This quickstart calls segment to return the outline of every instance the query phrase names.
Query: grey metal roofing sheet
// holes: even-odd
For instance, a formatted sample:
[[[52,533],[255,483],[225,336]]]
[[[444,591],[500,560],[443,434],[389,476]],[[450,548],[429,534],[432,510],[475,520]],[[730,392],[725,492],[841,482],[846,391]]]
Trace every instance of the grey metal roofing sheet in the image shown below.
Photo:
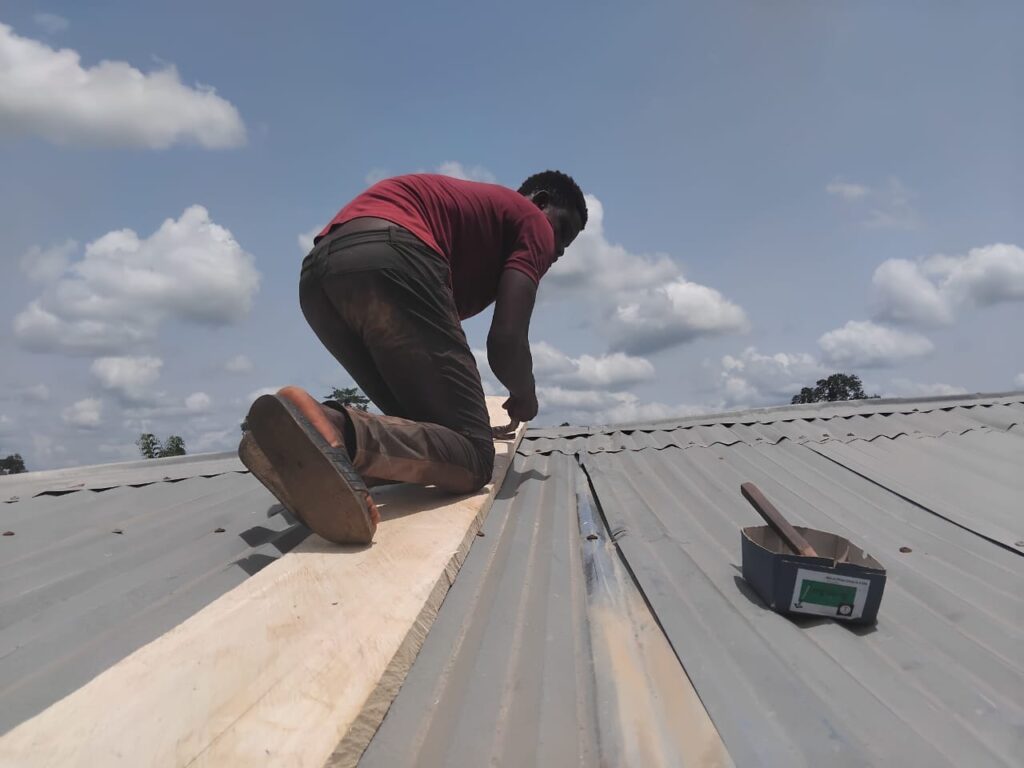
[[[472,549],[388,715],[360,762],[360,766],[439,765],[598,765],[597,711],[571,475],[572,457],[555,455],[531,460],[517,457]]]
[[[518,457],[483,527],[484,537],[476,541],[390,711],[359,763],[360,767],[431,766],[725,766],[732,765],[698,700],[693,697],[681,667],[617,555],[591,502],[585,477],[573,457],[558,455]]]
[[[878,415],[910,415],[962,408],[983,407],[1024,402],[1024,391],[1002,393],[914,398],[871,399],[866,400],[825,402],[810,404],[784,405],[681,417],[660,420],[593,426],[581,426],[530,428],[528,438],[564,438],[572,436],[602,434],[633,431],[669,431],[704,424],[768,424],[786,421],[826,421],[832,419]]]
[[[173,464],[177,476],[186,465],[193,477],[134,488],[136,482],[168,476],[166,463],[157,460],[149,467],[111,465],[102,469],[101,487],[113,482],[114,488],[101,492],[85,490],[58,495],[21,496],[16,503],[0,504],[0,529],[15,535],[0,537],[0,734],[79,687],[107,667],[168,630],[301,541],[309,532],[285,518],[275,499],[251,476],[232,471],[209,478],[202,476],[221,468],[222,458],[194,458]],[[43,487],[66,488],[65,477],[32,477],[4,479],[19,482],[20,494]]]
[[[936,437],[946,434],[962,434],[973,430],[1024,431],[1024,397],[1011,398],[992,398],[969,401],[944,401],[923,403],[918,410],[908,410],[908,403],[901,401],[901,409],[882,409],[868,401],[859,412],[849,405],[841,410],[823,408],[816,410],[794,405],[791,409],[772,409],[770,413],[736,414],[694,418],[682,423],[647,424],[580,431],[571,427],[558,430],[531,430],[522,444],[522,453],[546,453],[554,451],[571,454],[646,450],[651,449],[705,447],[713,445],[756,444],[774,444],[786,440],[801,443],[851,442],[903,436]]]
[[[621,694],[600,689],[594,650],[586,642],[592,622],[578,582],[584,575],[571,538],[577,521],[566,490],[581,459],[616,546],[738,766],[851,765],[1018,766],[1024,745],[1024,560],[1003,541],[1019,527],[1024,440],[1019,397],[1006,402],[990,398],[919,409],[912,402],[886,412],[831,409],[829,419],[695,422],[675,430],[578,434],[578,429],[530,431],[514,466],[522,486],[504,491],[448,598],[405,684],[360,765],[593,764],[623,764],[599,753],[603,727],[594,714]],[[877,626],[858,628],[825,619],[783,617],[768,610],[741,577],[740,528],[760,521],[738,490],[745,480],[754,481],[795,522],[843,535],[883,562],[889,575]],[[780,439],[768,430],[833,427],[841,422],[857,440]]]
[[[195,477],[210,477],[231,472],[248,472],[234,451],[156,459],[25,473],[0,477],[0,503],[12,503],[44,493],[55,494],[87,490],[101,490],[124,486],[139,487],[154,483],[172,481]]]
[[[667,643],[698,691],[736,765],[1015,765],[1024,751],[1024,573],[1013,536],[1019,536],[1024,397],[1020,395],[771,409],[626,428],[532,430],[408,677],[363,760],[364,765],[582,765],[657,764],[684,753],[702,712],[682,711],[651,665]],[[306,532],[283,517],[271,496],[228,454],[0,477],[0,527],[16,535],[0,538],[0,732],[31,715],[179,622],[302,539]],[[739,576],[740,527],[758,520],[737,492],[741,480],[753,480],[796,522],[846,535],[889,567],[889,580],[877,627],[859,630],[820,619],[786,619],[765,609]],[[598,541],[583,536],[578,458],[583,460],[616,543],[597,521]],[[626,668],[611,665],[602,620],[610,604],[631,639]],[[633,760],[637,749],[654,749],[655,760]],[[640,611],[630,585],[648,601]]]
[[[774,446],[747,446],[599,454],[584,459],[611,529],[626,530],[617,543],[738,765],[1017,765],[1024,743],[1024,573],[1020,555],[967,531],[824,458],[805,446],[785,443]],[[863,631],[825,619],[787,619],[770,612],[742,581],[739,528],[759,521],[738,491],[740,482],[753,480],[793,522],[844,535],[887,566],[889,577],[877,626]],[[960,437],[937,438],[968,455],[973,449]]]
[[[1015,428],[1008,432],[969,431],[956,439],[889,440],[846,444],[834,442],[810,446],[814,451],[910,500],[974,532],[1007,546],[1024,550],[1024,429]]]

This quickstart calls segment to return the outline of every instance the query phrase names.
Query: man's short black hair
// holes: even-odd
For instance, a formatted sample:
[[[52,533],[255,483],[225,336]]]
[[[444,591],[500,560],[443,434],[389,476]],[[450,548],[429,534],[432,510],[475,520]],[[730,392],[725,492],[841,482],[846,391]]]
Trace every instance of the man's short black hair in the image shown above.
[[[528,195],[541,190],[548,192],[554,204],[566,208],[576,208],[580,215],[582,224],[585,228],[588,217],[588,211],[583,193],[578,185],[571,176],[556,170],[548,170],[533,175],[526,179],[518,190],[519,194]]]

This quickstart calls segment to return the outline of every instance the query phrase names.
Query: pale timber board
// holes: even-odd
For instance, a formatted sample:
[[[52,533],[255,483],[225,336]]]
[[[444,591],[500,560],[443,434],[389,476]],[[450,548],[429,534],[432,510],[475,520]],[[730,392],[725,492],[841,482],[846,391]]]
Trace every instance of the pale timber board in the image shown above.
[[[370,547],[336,547],[314,536],[166,634],[132,654],[68,696],[0,738],[0,766],[193,765],[229,766],[273,763],[294,766],[322,766],[336,748],[359,757],[408,668],[472,542],[523,434],[521,426],[514,440],[497,442],[493,482],[473,496],[453,498],[432,488],[397,486],[374,491],[383,517]],[[487,398],[493,424],[507,421],[498,398]]]

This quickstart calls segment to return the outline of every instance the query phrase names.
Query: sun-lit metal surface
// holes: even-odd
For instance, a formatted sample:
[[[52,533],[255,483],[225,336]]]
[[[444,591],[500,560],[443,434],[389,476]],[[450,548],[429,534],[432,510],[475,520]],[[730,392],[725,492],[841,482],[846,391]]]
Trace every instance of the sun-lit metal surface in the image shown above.
[[[1020,555],[954,524],[796,443],[590,454],[583,459],[611,528],[623,530],[617,542],[737,765],[852,765],[1009,766],[1018,764],[1024,745],[1024,562]],[[885,564],[889,575],[877,626],[860,629],[817,618],[790,620],[768,610],[741,578],[740,527],[760,522],[739,491],[740,482],[754,481],[793,522],[843,535]],[[942,443],[946,452],[961,455],[960,467],[946,466],[965,487],[1009,478],[1011,463],[976,474],[970,459],[985,436],[949,436],[928,439],[898,438],[908,452]],[[1019,447],[1017,468],[1024,465]]]
[[[729,758],[665,638],[610,541],[583,475],[573,457],[518,457],[482,531],[447,598],[395,702],[360,762],[360,766],[628,766],[728,766]]]
[[[114,488],[101,492],[87,490],[26,498],[0,506],[0,530],[14,535],[0,537],[0,734],[87,682],[95,675],[168,630],[287,551],[309,533],[285,518],[273,497],[251,476],[232,471],[209,478],[202,475],[222,468],[220,458],[208,463],[190,456],[191,461],[175,463],[177,476],[185,465],[194,476],[174,482],[158,481],[136,488],[135,482],[154,477],[149,468],[129,465],[119,474],[118,465],[104,466],[102,485],[113,481]],[[167,466],[152,468],[165,477]]]
[[[1023,397],[1019,396],[800,407],[689,420],[678,427],[530,430],[519,452],[516,484],[504,490],[402,690],[364,758],[363,765],[542,765],[647,764],[622,744],[618,703],[626,699],[624,680],[644,673],[610,670],[598,605],[617,605],[615,615],[629,614],[618,588],[623,573],[638,586],[712,720],[733,762],[739,766],[1016,765],[1024,748],[1024,562],[1016,551],[980,534],[995,524],[1014,531],[1021,521],[1020,467],[1024,465]],[[882,561],[890,574],[877,626],[857,628],[820,618],[789,619],[768,610],[741,577],[740,528],[760,521],[738,490],[743,481],[754,481],[793,522],[843,535]],[[585,538],[590,531],[603,535],[584,499],[577,502],[584,539],[577,547],[571,499],[578,459],[583,463],[615,544]],[[610,545],[616,547],[627,569],[613,575]],[[626,657],[645,663],[633,635]],[[680,727],[694,722],[692,715],[676,717]],[[941,482],[929,486],[929,472],[942,474]]]
[[[1024,396],[1018,395],[781,408],[622,427],[532,430],[398,697],[363,759],[363,765],[581,765],[658,764],[703,741],[692,730],[709,715],[731,760],[739,766],[850,765],[1011,766],[1024,751],[1024,573],[1021,549]],[[298,542],[306,532],[283,518],[272,497],[228,454],[40,473],[0,479],[0,529],[16,535],[0,538],[0,733],[172,627]],[[855,629],[823,619],[787,619],[766,609],[740,576],[740,527],[759,522],[738,491],[742,481],[753,480],[792,521],[844,535],[879,559],[890,571],[877,627]],[[688,712],[670,684],[690,680],[703,705]],[[593,497],[581,492],[580,461],[592,481]],[[685,764],[713,765],[723,754],[709,753]]]

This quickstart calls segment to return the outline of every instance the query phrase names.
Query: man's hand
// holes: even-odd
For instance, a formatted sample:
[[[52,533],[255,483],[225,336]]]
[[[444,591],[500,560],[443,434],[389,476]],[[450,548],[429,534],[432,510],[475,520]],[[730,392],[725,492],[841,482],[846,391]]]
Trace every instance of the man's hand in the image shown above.
[[[503,403],[503,407],[508,413],[513,422],[526,422],[531,420],[536,417],[539,408],[535,392],[531,389],[528,395],[512,395]]]

